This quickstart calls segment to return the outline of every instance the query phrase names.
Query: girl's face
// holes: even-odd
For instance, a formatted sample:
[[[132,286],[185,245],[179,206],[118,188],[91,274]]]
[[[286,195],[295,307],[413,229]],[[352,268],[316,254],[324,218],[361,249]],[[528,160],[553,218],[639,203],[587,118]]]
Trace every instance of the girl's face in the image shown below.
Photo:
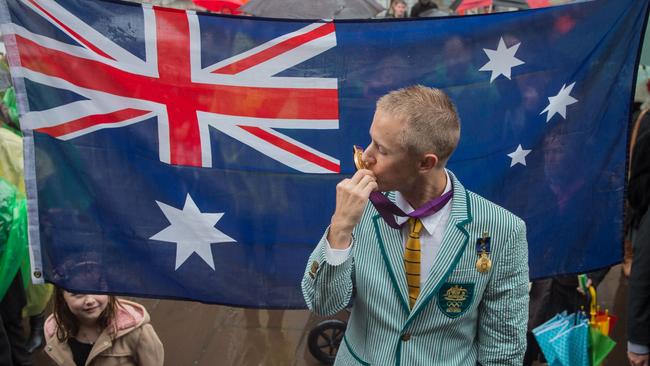
[[[405,17],[406,11],[406,5],[401,3],[396,3],[393,5],[393,9],[395,17]]]
[[[72,314],[83,324],[90,325],[94,324],[102,313],[106,308],[108,303],[108,295],[84,294],[75,294],[64,291],[63,297]]]

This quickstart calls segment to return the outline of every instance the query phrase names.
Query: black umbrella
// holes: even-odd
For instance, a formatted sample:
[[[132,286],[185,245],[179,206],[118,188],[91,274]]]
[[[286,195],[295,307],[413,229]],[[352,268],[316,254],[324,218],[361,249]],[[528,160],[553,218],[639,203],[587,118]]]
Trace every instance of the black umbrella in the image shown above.
[[[422,12],[417,16],[420,17],[445,17],[450,15],[452,14],[448,11],[443,10],[439,9],[429,9]]]
[[[364,19],[371,18],[385,9],[374,0],[251,0],[240,8],[244,12],[257,16],[277,18],[306,19]]]
[[[511,7],[519,9],[530,9],[530,7],[527,1],[525,0],[498,0],[494,1],[494,6],[505,7]]]
[[[493,4],[496,7],[513,7],[519,9],[527,9],[543,7],[550,6],[552,2],[548,1],[538,0],[494,0]]]

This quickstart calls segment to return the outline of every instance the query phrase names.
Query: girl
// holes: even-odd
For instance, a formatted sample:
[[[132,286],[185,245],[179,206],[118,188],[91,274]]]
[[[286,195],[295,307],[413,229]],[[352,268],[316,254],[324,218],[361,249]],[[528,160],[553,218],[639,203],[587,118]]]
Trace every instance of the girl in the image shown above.
[[[407,5],[405,1],[406,0],[393,0],[391,3],[390,9],[388,11],[385,17],[388,18],[404,18],[408,17],[407,12]]]
[[[139,304],[107,295],[85,294],[74,294],[60,288],[55,287],[53,313],[45,322],[46,352],[59,366],[103,366],[117,365],[162,366],[164,358],[163,346],[149,321],[149,316],[145,308]]]

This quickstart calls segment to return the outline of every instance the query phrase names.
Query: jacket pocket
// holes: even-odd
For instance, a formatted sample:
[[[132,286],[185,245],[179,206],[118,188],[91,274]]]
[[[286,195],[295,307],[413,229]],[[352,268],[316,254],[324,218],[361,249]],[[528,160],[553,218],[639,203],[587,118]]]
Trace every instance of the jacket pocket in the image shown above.
[[[447,277],[446,282],[451,282],[453,283],[457,282],[472,283],[476,283],[481,280],[482,274],[478,272],[476,268],[463,268],[461,269],[456,269]]]
[[[353,349],[346,337],[344,335],[343,341],[339,347],[335,363],[335,366],[359,365],[370,366],[370,363],[360,358],[357,354]]]

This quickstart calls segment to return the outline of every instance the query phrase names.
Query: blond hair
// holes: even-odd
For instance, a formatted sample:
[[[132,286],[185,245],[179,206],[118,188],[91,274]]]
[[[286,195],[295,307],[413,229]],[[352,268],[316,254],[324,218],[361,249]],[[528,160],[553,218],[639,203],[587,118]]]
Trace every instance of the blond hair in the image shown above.
[[[389,114],[393,117],[402,119],[405,123],[405,127],[402,131],[402,145],[410,152],[416,154],[434,153],[444,165],[457,146],[460,138],[460,120],[457,113],[456,108],[451,100],[442,90],[419,85],[415,85],[393,91],[381,97],[377,102],[376,109],[381,112]]]

